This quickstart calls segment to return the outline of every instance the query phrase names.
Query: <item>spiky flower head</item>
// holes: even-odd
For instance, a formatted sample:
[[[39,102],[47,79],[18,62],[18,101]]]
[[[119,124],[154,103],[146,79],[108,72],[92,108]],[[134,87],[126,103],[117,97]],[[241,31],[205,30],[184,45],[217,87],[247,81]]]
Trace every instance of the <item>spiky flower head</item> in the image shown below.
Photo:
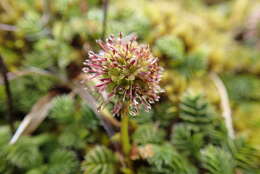
[[[108,94],[108,100],[101,105],[110,101],[114,102],[113,114],[118,115],[123,109],[127,109],[131,115],[136,115],[142,107],[147,111],[151,109],[151,104],[159,100],[159,94],[162,90],[159,85],[159,82],[161,78],[162,69],[158,64],[158,59],[153,56],[148,45],[142,45],[137,43],[137,36],[133,34],[123,37],[121,32],[117,38],[112,35],[104,42],[100,40],[97,42],[101,48],[100,53],[89,52],[89,59],[85,60],[83,71],[89,75],[89,79],[95,79],[99,82],[96,86],[98,92],[102,93],[105,90]]]

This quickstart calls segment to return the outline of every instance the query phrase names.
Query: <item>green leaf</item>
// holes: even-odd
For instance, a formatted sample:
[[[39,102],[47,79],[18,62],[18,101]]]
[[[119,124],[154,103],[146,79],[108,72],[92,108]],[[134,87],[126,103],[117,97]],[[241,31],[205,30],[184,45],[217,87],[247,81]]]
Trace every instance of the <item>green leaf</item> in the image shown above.
[[[116,159],[114,155],[110,150],[105,147],[101,146],[96,146],[95,148],[88,152],[83,163],[82,164],[82,169],[83,169],[85,174],[115,174],[117,169],[116,168]]]
[[[137,145],[152,144],[159,144],[163,142],[165,136],[165,132],[157,126],[153,124],[146,124],[138,127],[133,136],[133,140]]]
[[[21,168],[31,168],[36,167],[42,164],[43,160],[42,154],[40,153],[38,145],[37,145],[33,142],[31,138],[25,137],[21,138],[16,144],[10,145],[7,149],[7,156],[6,158],[14,165]]]
[[[173,127],[172,131],[171,140],[172,144],[174,144],[176,148],[182,152],[187,155],[193,156],[197,158],[199,155],[200,148],[204,145],[204,134],[201,132],[199,132],[199,129],[193,125],[187,124],[183,123],[185,124],[179,124]]]
[[[168,174],[176,173],[181,174],[197,174],[197,169],[196,171],[195,167],[188,163],[188,160],[184,157],[175,151],[173,147],[169,144],[166,144],[162,145],[153,145],[153,151],[154,155],[152,157],[148,158],[148,163],[155,169],[153,170],[159,172],[157,173]]]
[[[62,170],[62,174],[72,174],[76,173],[79,169],[79,163],[75,153],[74,152],[62,149],[58,149],[60,150],[57,150],[51,154],[48,167],[47,174],[56,174],[61,172]]]
[[[180,109],[180,117],[183,121],[196,124],[206,124],[212,122],[212,121],[214,118],[213,113],[210,112],[210,110],[208,102],[205,100],[204,99],[201,94],[193,94],[188,92],[181,98]]]
[[[234,159],[235,159],[236,165],[238,167],[245,170],[252,170],[259,169],[260,167],[260,151],[251,146],[248,142],[244,141],[246,140],[240,137],[237,138],[229,141],[228,146],[228,147],[232,154]]]
[[[175,36],[167,35],[163,37],[156,41],[156,48],[163,54],[169,57],[169,58],[176,59],[180,60],[183,59],[184,55],[184,45],[182,41],[178,38]]]
[[[220,148],[210,145],[201,151],[201,158],[202,166],[206,169],[208,170],[209,174],[234,174],[235,164],[235,163],[230,153]]]
[[[55,98],[53,102],[54,102],[53,106],[51,110],[50,117],[56,120],[60,123],[69,123],[73,122],[74,112],[75,112],[74,101],[70,96],[64,95],[63,96],[59,96]]]

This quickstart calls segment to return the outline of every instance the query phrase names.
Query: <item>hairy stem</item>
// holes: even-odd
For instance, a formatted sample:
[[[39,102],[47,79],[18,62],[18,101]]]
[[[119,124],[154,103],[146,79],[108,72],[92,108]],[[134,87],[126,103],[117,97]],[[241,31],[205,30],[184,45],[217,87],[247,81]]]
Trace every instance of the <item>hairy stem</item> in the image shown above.
[[[122,117],[121,124],[121,141],[122,149],[124,154],[127,155],[129,154],[131,146],[130,148],[130,145],[129,139],[128,128],[128,124],[129,120],[128,113],[125,111],[123,111],[121,117]]]

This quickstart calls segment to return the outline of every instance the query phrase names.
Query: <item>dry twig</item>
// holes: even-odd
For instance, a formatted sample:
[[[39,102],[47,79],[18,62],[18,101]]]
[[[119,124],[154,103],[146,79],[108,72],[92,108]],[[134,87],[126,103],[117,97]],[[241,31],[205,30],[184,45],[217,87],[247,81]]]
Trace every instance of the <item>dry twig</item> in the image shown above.
[[[16,143],[19,138],[23,135],[28,135],[38,128],[38,127],[43,121],[46,118],[49,111],[53,105],[52,99],[53,101],[54,97],[58,95],[58,94],[59,93],[51,91],[53,92],[50,92],[45,96],[39,99],[38,102],[36,102],[32,108],[32,109],[29,114],[25,116],[11,140],[10,143],[11,144],[12,144]]]
[[[0,30],[7,31],[16,31],[17,29],[17,27],[12,25],[4,24],[0,23]]]
[[[214,83],[219,93],[221,101],[222,114],[225,120],[226,128],[227,126],[228,133],[231,138],[234,138],[234,131],[232,121],[232,115],[230,106],[229,101],[228,94],[224,84],[217,74],[216,73],[212,73],[211,72],[210,77]]]
[[[14,129],[13,116],[13,106],[12,95],[10,87],[10,85],[7,75],[8,71],[6,66],[4,62],[2,57],[0,55],[0,70],[3,78],[3,82],[5,86],[5,90],[7,98],[6,101],[8,109],[8,114],[7,118],[6,118],[9,123],[12,133],[14,133]]]

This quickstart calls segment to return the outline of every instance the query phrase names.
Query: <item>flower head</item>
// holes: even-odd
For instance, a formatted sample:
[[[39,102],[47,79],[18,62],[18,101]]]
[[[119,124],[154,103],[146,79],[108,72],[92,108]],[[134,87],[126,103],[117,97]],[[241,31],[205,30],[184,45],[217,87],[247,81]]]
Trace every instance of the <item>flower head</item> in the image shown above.
[[[136,115],[142,106],[146,111],[150,109],[152,103],[159,100],[159,96],[158,93],[163,92],[159,85],[159,82],[161,78],[162,69],[158,64],[158,59],[152,55],[148,45],[139,45],[136,40],[137,39],[136,35],[129,35],[124,38],[120,32],[118,39],[112,35],[104,42],[99,40],[97,42],[101,48],[100,53],[89,52],[89,58],[84,63],[83,71],[89,74],[89,79],[96,79],[100,82],[96,86],[98,92],[108,91],[108,101],[114,101],[115,103],[113,111],[113,114],[120,114],[123,108],[127,107],[131,115]]]

